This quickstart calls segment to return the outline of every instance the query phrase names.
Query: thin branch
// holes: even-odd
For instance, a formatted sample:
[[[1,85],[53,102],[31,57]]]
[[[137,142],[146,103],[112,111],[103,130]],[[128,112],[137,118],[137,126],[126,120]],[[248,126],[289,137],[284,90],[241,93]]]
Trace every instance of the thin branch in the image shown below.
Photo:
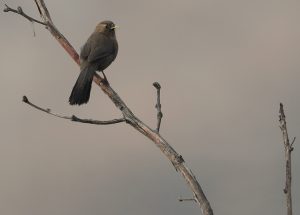
[[[23,11],[22,7],[18,6],[17,9],[14,9],[10,7],[6,4],[5,3],[5,7],[3,11],[6,12],[12,12],[20,15],[24,17],[28,20],[33,23],[34,22],[35,22],[42,25],[47,26],[47,24],[36,19],[32,17],[31,17],[25,13]]]
[[[195,198],[186,199],[180,198],[177,200],[181,202],[186,201],[195,201],[196,202]]]
[[[292,145],[294,142],[296,138],[293,139],[292,144],[290,144],[289,138],[288,136],[286,119],[282,103],[280,103],[279,118],[280,129],[281,129],[283,136],[283,141],[285,150],[286,168],[286,181],[285,185],[284,192],[286,195],[287,211],[287,215],[292,215],[292,192],[291,185],[292,181],[291,162],[291,153],[293,150]]]
[[[79,118],[74,115],[70,116],[66,116],[59,114],[54,113],[48,108],[46,109],[38,106],[30,102],[28,98],[25,96],[24,95],[22,101],[27,104],[36,109],[51,115],[59,118],[71,120],[71,121],[85,123],[99,125],[106,125],[115,124],[123,122],[127,121],[126,120],[125,118],[115,119],[107,121],[103,121],[88,119],[83,119]]]
[[[161,111],[160,95],[160,91],[161,87],[159,83],[158,82],[154,82],[153,85],[157,90],[157,104],[155,105],[155,109],[156,108],[158,113],[157,114],[157,126],[156,130],[158,134],[159,133],[161,122],[162,116],[163,118],[163,113]]]
[[[47,22],[51,22],[52,24],[52,20],[49,12],[44,1],[45,0],[34,0],[35,3],[39,11],[40,15],[46,23]]]
[[[38,3],[36,0],[34,0],[40,14],[40,16],[42,16],[42,12]]]
[[[196,199],[194,198],[181,198],[181,197],[177,200],[181,202],[186,201],[195,201],[196,203]]]
[[[94,81],[112,101],[115,105],[122,113],[128,124],[154,142],[154,143],[170,161],[176,168],[177,171],[180,172],[183,177],[192,191],[195,197],[196,201],[199,205],[203,214],[204,215],[213,215],[213,212],[209,202],[206,197],[200,185],[190,170],[186,165],[181,155],[179,155],[163,137],[157,132],[153,130],[139,119],[135,116],[125,103],[119,96],[111,87],[111,85],[107,85],[102,83],[102,78],[98,75],[94,75]],[[59,31],[55,26],[52,21],[48,10],[45,4],[44,0],[34,0],[38,8],[42,18],[47,25],[47,28],[54,37],[61,45],[78,65],[80,64],[79,60],[79,56],[76,51],[68,41]]]

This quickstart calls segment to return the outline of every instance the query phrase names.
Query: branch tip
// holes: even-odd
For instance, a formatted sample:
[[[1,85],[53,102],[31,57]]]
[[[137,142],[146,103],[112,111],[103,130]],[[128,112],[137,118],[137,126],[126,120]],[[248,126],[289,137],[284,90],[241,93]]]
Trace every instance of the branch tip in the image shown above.
[[[24,13],[23,12],[23,11],[21,6],[18,6],[17,9],[20,14]]]
[[[25,103],[29,103],[29,102],[28,98],[24,95],[22,98],[22,101]]]
[[[161,85],[157,82],[154,82],[153,85],[156,89],[161,89]]]

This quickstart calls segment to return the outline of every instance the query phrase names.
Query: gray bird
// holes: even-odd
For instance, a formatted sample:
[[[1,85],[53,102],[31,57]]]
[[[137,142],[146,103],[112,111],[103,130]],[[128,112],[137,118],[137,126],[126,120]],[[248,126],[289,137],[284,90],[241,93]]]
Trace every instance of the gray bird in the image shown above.
[[[77,80],[72,90],[71,94],[69,98],[69,103],[72,105],[80,105],[88,102],[90,97],[91,85],[92,85],[93,77],[97,70],[103,73],[106,83],[108,83],[106,79],[105,75],[103,71],[114,61],[117,55],[118,51],[118,44],[116,38],[115,31],[116,25],[111,21],[104,21],[99,23],[82,48],[80,55],[80,69],[81,71]]]

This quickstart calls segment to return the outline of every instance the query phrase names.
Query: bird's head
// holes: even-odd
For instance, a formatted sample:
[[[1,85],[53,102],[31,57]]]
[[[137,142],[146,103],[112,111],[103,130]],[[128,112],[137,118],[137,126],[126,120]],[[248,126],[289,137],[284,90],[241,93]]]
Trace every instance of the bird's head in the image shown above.
[[[96,32],[100,32],[110,35],[115,35],[115,29],[119,27],[117,26],[111,21],[103,21],[101,22],[97,25],[95,30]]]

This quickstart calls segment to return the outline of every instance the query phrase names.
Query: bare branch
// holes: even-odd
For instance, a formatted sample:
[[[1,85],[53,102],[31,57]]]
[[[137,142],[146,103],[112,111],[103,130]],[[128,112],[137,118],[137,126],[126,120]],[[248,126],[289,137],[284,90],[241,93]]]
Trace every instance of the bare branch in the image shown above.
[[[123,122],[127,121],[126,120],[125,118],[115,119],[107,121],[103,121],[88,119],[83,119],[79,118],[74,115],[70,116],[66,116],[59,114],[54,113],[48,108],[46,109],[38,106],[30,102],[26,96],[23,96],[23,97],[22,101],[27,104],[36,109],[51,115],[59,118],[71,120],[71,121],[85,123],[99,125],[106,125],[115,124]]]
[[[284,104],[280,103],[279,117],[280,129],[282,130],[283,136],[283,141],[285,150],[286,168],[286,181],[284,191],[285,195],[286,193],[287,203],[287,215],[292,215],[292,193],[291,184],[292,180],[291,165],[291,153],[293,150],[292,144],[294,143],[294,142],[296,138],[293,139],[292,143],[291,145],[290,143],[287,130],[286,118],[284,112],[283,105]]]
[[[153,85],[157,90],[157,104],[155,106],[158,112],[157,115],[157,126],[156,131],[159,133],[161,122],[162,116],[163,118],[163,113],[161,111],[160,95],[160,91],[161,87],[159,83],[158,82],[154,82]]]
[[[5,7],[3,11],[6,12],[12,12],[20,15],[24,17],[28,20],[33,23],[34,22],[35,22],[42,25],[47,26],[47,24],[36,19],[31,17],[25,13],[23,11],[22,7],[18,6],[18,8],[16,9],[14,9],[10,7],[6,4],[5,3]]]

